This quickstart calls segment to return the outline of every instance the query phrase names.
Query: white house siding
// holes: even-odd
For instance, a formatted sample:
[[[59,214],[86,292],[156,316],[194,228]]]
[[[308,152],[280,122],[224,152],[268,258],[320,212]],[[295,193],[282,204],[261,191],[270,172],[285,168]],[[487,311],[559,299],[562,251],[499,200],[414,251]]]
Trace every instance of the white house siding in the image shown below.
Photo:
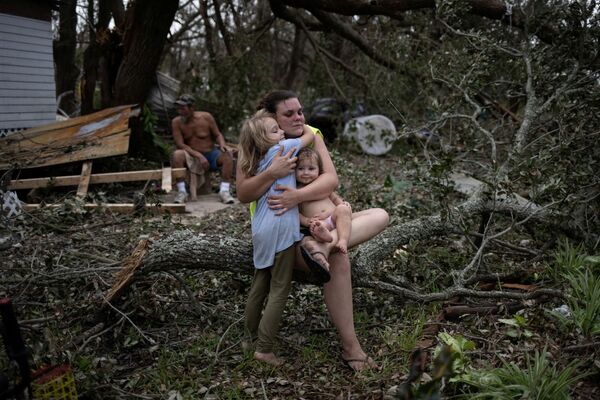
[[[52,48],[52,34],[50,21],[44,21],[0,13],[0,138],[16,131],[44,124],[56,120],[56,109],[54,67]]]

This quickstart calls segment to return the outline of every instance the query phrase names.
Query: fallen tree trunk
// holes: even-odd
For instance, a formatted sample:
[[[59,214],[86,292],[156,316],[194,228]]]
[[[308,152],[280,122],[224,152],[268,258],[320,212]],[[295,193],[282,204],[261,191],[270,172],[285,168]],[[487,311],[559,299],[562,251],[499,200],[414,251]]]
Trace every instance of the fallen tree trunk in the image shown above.
[[[382,234],[362,245],[353,253],[351,260],[353,271],[353,286],[358,287],[374,288],[408,300],[420,302],[443,301],[455,296],[486,298],[507,298],[521,300],[538,298],[542,296],[562,297],[561,291],[541,289],[526,293],[501,291],[484,291],[469,289],[458,283],[442,292],[426,294],[402,286],[396,282],[392,283],[379,280],[378,273],[383,261],[401,246],[408,244],[412,240],[421,240],[443,235],[456,230],[465,219],[485,213],[499,213],[511,215],[522,222],[533,221],[552,225],[558,222],[555,215],[548,209],[515,197],[497,197],[493,200],[479,193],[444,215],[428,216],[387,228]],[[252,262],[252,247],[250,241],[219,235],[198,234],[189,230],[182,230],[152,243],[143,259],[143,267],[137,273],[146,274],[161,271],[177,271],[183,269],[215,270],[246,274],[252,274],[254,270]],[[309,277],[299,271],[293,278],[298,281],[311,282]]]

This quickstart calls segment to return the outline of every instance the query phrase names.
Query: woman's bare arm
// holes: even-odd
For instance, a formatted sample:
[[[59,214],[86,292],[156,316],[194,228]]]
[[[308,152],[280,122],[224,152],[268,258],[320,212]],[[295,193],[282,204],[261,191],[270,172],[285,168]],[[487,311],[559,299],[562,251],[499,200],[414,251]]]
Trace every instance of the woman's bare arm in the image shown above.
[[[236,193],[239,200],[244,203],[248,203],[261,197],[277,179],[286,176],[295,170],[297,157],[293,156],[294,149],[293,148],[287,153],[283,155],[283,146],[275,156],[270,166],[264,171],[254,176],[247,176],[240,168],[239,163],[236,170]]]
[[[301,203],[307,201],[322,199],[327,197],[334,191],[338,184],[338,179],[336,171],[325,144],[323,140],[320,136],[315,135],[314,144],[314,148],[321,157],[323,164],[323,173],[317,177],[317,179],[309,184],[299,189],[295,189],[284,186],[279,186],[275,188],[282,191],[282,195],[269,196],[269,204],[272,209],[278,210],[278,215]]]

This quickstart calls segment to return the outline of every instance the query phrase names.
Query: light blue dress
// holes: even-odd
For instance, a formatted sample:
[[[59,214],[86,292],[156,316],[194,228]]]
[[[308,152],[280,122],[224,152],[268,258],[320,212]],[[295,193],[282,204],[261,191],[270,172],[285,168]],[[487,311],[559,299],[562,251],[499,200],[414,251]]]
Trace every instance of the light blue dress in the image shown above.
[[[252,223],[253,258],[255,268],[260,269],[271,267],[274,262],[275,254],[288,248],[304,236],[300,233],[299,216],[299,211],[297,206],[278,216],[268,207],[267,198],[274,194],[281,194],[281,191],[274,190],[274,186],[281,185],[296,188],[295,174],[293,172],[288,175],[275,181],[268,190],[258,201]],[[296,147],[295,156],[302,146],[300,139],[285,139],[270,148],[259,164],[257,174],[267,169],[271,164],[273,159],[280,147],[284,147],[283,153],[286,154],[292,147]]]

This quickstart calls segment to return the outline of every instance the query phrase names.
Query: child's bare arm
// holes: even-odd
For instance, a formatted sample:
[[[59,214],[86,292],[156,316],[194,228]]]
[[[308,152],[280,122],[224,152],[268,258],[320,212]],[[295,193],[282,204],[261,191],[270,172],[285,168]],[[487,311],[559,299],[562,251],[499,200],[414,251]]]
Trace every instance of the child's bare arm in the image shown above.
[[[343,203],[343,199],[335,192],[332,192],[330,196],[329,197],[333,204],[337,206]]]
[[[336,193],[334,191],[330,196],[330,200],[332,201],[335,206],[344,205],[351,209],[352,211],[352,208],[349,202],[343,200],[343,198]]]
[[[303,133],[299,138],[301,142],[302,148],[306,147],[314,142],[314,135],[308,126],[304,125],[304,128]]]

